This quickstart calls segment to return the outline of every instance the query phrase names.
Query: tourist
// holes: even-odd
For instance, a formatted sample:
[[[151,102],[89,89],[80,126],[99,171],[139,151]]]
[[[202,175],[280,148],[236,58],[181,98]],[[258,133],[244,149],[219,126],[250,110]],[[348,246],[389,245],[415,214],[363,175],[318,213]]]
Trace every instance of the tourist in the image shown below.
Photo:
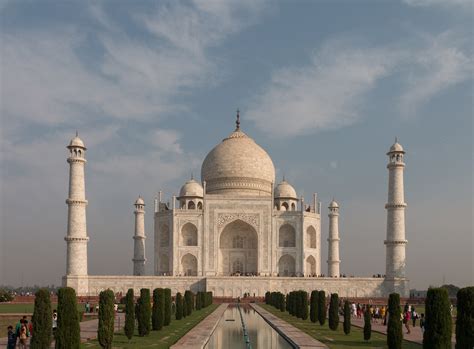
[[[15,349],[16,345],[16,336],[12,326],[11,325],[6,329],[8,330],[7,335],[7,349]]]
[[[411,314],[410,316],[410,311],[406,311],[404,317],[403,323],[405,324],[405,328],[407,329],[407,334],[409,334],[411,333],[410,328],[410,320]]]
[[[52,321],[52,325],[53,337],[55,337],[57,328],[57,318],[58,320],[57,310],[55,309],[53,310]]]
[[[424,313],[422,313],[420,318],[420,322],[419,322],[422,333],[424,333],[425,329],[425,320]]]

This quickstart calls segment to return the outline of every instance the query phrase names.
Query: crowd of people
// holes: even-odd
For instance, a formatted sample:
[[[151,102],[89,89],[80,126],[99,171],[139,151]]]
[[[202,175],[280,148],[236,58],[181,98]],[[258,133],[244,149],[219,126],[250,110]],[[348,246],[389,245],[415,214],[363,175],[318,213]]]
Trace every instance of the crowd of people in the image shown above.
[[[376,305],[355,303],[351,303],[351,316],[358,319],[362,319],[366,311],[369,311],[372,323],[379,323],[379,322],[385,326],[387,325],[389,314],[387,306],[383,305],[382,306]],[[407,303],[406,303],[400,317],[400,321],[403,322],[407,334],[411,333],[410,326],[416,327],[417,323],[417,319],[422,332],[424,332],[425,326],[425,317],[424,313],[420,314],[417,313],[415,307]],[[340,314],[343,315],[343,305],[341,301],[340,310]]]

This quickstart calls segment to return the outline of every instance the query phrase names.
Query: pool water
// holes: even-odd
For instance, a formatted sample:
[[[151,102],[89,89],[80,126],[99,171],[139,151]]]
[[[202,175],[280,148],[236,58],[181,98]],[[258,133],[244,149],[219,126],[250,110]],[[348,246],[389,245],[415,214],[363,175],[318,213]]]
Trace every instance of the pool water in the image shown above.
[[[254,309],[247,305],[241,305],[241,314],[246,327],[249,340],[252,349],[262,348],[283,349],[292,348],[292,346],[269,325]],[[205,347],[207,349],[234,348],[247,348],[239,309],[236,305],[229,305],[220,320],[216,328]]]

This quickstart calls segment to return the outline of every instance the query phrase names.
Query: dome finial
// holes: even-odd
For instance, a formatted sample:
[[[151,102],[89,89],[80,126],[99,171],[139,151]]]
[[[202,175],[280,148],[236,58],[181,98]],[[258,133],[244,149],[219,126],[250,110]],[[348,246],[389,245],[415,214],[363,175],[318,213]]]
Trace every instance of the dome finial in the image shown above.
[[[240,113],[239,109],[237,109],[236,122],[236,131],[239,131],[240,129]]]

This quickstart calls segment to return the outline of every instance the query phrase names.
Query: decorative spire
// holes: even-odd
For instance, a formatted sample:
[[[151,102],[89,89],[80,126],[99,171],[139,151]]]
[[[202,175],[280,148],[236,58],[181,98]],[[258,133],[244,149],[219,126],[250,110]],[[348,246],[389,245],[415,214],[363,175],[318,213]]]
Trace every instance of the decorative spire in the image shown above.
[[[236,131],[240,131],[240,113],[239,109],[237,109],[236,122]]]

